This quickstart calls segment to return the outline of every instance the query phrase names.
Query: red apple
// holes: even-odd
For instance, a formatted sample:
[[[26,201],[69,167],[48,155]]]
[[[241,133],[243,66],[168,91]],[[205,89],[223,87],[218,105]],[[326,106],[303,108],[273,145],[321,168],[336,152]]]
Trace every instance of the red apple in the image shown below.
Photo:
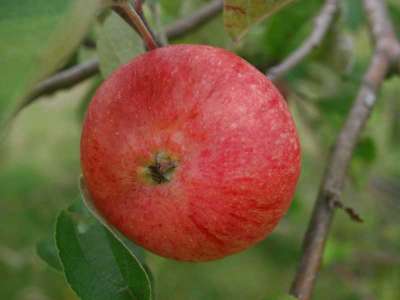
[[[197,45],[181,45],[161,48],[143,54],[117,70],[99,88],[88,109],[81,139],[81,162],[85,181],[94,205],[107,221],[136,243],[159,255],[179,260],[204,261],[221,258],[245,249],[266,237],[277,224],[289,207],[300,171],[300,148],[295,126],[284,100],[270,80],[248,63],[231,52],[213,47]]]

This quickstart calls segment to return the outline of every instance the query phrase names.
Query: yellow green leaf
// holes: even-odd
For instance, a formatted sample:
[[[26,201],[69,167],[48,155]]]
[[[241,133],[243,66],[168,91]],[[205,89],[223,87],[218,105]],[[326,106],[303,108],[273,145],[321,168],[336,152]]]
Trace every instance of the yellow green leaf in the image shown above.
[[[294,1],[295,0],[224,0],[224,22],[225,28],[229,35],[235,40],[239,40],[249,29],[253,25],[280,10],[281,8]]]

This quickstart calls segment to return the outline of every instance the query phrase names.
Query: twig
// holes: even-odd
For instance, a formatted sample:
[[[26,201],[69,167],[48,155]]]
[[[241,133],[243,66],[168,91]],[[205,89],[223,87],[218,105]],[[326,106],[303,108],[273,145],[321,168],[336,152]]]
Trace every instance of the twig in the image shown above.
[[[52,76],[38,84],[30,94],[21,107],[21,109],[32,102],[39,97],[45,95],[50,94],[60,89],[68,88],[78,83],[83,80],[96,74],[99,72],[99,61],[96,59],[82,63]],[[176,39],[200,26],[218,14],[222,9],[222,2],[219,0],[218,1],[214,1],[199,10],[192,15],[176,22],[168,26],[165,33],[168,39]],[[215,5],[217,2],[221,3],[219,7]]]
[[[31,92],[26,99],[21,108],[29,104],[34,101],[37,97],[54,92],[60,89],[63,89],[71,87],[80,82],[98,73],[99,71],[99,65],[97,59],[93,59],[88,61],[74,66],[68,69],[61,71],[57,73],[51,77],[39,83]]]
[[[118,14],[131,26],[139,33],[143,40],[145,44],[147,49],[150,50],[155,49],[159,47],[152,32],[148,26],[145,20],[142,16],[141,10],[141,1],[137,1],[137,5],[140,9],[138,13],[129,1],[114,1],[113,10]]]
[[[181,37],[191,31],[199,27],[217,15],[222,11],[223,5],[223,0],[213,0],[213,1],[201,8],[196,12],[190,16],[179,20],[166,28],[166,34],[168,38],[172,39],[176,39]]]
[[[308,228],[305,236],[300,264],[291,287],[291,294],[301,300],[310,300],[317,274],[319,270],[326,240],[328,236],[335,209],[332,205],[332,201],[339,201],[344,185],[347,171],[355,146],[376,101],[376,94],[392,66],[399,63],[397,53],[394,49],[399,49],[400,45],[395,36],[384,2],[380,0],[363,0],[365,10],[368,16],[369,23],[372,30],[375,43],[375,50],[369,67],[364,76],[357,98],[337,139],[336,144],[326,167],[325,174],[321,183],[320,189]]]
[[[282,62],[278,65],[271,68],[267,71],[267,76],[272,80],[276,80],[282,77],[298,64],[316,47],[320,44],[328,31],[333,22],[335,14],[338,8],[338,0],[326,0],[326,1],[319,13],[314,20],[314,29],[308,37],[302,44],[299,48],[298,48],[292,53]]]
[[[356,210],[350,207],[344,205],[340,200],[335,199],[330,202],[331,208],[335,208],[342,209],[345,213],[349,214],[348,215],[351,219],[352,220],[359,223],[363,223],[364,221],[362,217],[358,214]]]

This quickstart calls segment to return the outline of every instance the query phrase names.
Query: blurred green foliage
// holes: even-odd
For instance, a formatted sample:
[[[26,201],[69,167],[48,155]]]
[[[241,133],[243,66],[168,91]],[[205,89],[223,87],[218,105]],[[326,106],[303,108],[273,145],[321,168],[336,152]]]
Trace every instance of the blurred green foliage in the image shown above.
[[[303,153],[303,169],[293,205],[274,233],[264,241],[247,251],[219,261],[197,264],[177,262],[146,253],[146,261],[154,276],[157,300],[210,300],[279,299],[289,288],[301,251],[301,243],[330,148],[356,95],[362,74],[367,66],[371,51],[360,0],[341,1],[342,12],[337,18],[335,26],[321,46],[308,58],[291,72],[280,85],[287,98],[301,137]],[[78,181],[80,172],[79,161],[79,141],[83,109],[99,80],[95,78],[68,90],[46,97],[24,110],[16,119],[6,137],[0,143],[0,299],[18,300],[77,299],[66,283],[63,275],[48,267],[36,254],[36,243],[49,238],[53,232],[56,214],[79,198]],[[315,299],[363,300],[367,299],[400,300],[400,234],[398,216],[400,211],[400,104],[398,97],[400,90],[400,79],[393,77],[385,83],[379,95],[378,104],[356,149],[343,199],[346,204],[354,208],[366,221],[362,224],[353,223],[343,211],[338,211],[326,250],[322,269],[315,293]],[[311,0],[296,2],[267,21],[255,26],[239,44],[233,44],[224,32],[222,17],[218,17],[176,42],[213,44],[236,51],[262,71],[281,60],[301,43],[313,27],[312,18],[320,8],[322,0]],[[198,0],[183,1],[173,0],[161,0],[161,20],[164,25],[195,10],[206,2]],[[390,11],[400,36],[400,3],[396,0],[389,0]],[[77,57],[86,57],[93,54],[81,48]],[[9,74],[10,82],[19,73],[17,69]],[[4,17],[0,22],[0,32],[6,30]],[[14,22],[7,26],[23,26]],[[42,26],[39,19],[33,26]],[[13,67],[6,65],[7,70]]]
[[[41,0],[37,1],[27,1],[16,0],[12,1],[1,1],[0,6],[0,37],[2,41],[0,48],[0,59],[3,71],[0,82],[0,124],[2,132],[9,121],[25,100],[33,86],[62,66],[73,54],[92,23],[99,9],[104,6],[104,0],[88,0],[84,1],[64,0],[55,0],[50,2]]]

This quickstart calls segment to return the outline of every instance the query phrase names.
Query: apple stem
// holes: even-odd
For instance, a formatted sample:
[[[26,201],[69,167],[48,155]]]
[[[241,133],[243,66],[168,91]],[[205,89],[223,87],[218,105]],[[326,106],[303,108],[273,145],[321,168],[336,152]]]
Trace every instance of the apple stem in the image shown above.
[[[144,18],[142,12],[138,12],[132,5],[129,1],[122,1],[114,0],[112,6],[114,11],[119,15],[132,27],[139,33],[143,40],[146,46],[147,50],[152,50],[158,48],[159,46],[155,39],[154,35],[151,31]],[[141,1],[139,7],[141,11]]]

